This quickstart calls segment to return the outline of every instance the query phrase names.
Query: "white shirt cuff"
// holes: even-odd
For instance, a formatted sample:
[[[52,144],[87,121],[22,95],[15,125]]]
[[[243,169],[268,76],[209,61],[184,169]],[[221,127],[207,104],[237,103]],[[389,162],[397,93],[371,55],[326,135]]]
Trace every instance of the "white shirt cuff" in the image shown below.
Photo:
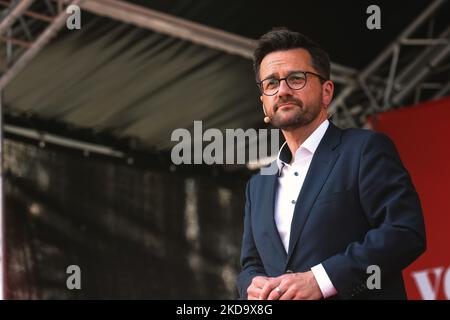
[[[311,268],[311,269],[321,291],[324,298],[327,298],[333,296],[337,294],[337,292],[326,272],[322,264],[319,264],[315,266]]]

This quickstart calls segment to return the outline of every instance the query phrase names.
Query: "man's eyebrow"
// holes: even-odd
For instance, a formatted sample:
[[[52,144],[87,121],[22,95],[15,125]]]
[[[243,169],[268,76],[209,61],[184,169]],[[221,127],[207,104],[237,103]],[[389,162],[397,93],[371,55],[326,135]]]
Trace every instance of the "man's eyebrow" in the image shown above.
[[[274,73],[270,74],[261,80],[264,80],[274,78],[279,78],[275,76],[277,75],[277,73]],[[294,73],[302,72],[306,72],[303,70],[292,70],[287,73],[288,76]]]
[[[274,76],[278,73],[274,73],[270,74],[262,79],[263,80],[269,79],[272,78],[276,78],[276,76]]]

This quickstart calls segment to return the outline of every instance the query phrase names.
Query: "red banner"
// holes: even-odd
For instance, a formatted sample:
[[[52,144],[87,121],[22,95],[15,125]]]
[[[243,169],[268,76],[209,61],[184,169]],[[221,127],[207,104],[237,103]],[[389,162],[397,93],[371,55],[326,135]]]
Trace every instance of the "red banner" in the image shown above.
[[[419,194],[424,213],[427,237],[427,251],[403,272],[409,299],[450,299],[450,141],[450,96],[443,99],[429,102],[408,108],[382,113],[371,118],[370,122],[374,130],[384,132],[393,139],[405,166],[411,174],[413,182]]]

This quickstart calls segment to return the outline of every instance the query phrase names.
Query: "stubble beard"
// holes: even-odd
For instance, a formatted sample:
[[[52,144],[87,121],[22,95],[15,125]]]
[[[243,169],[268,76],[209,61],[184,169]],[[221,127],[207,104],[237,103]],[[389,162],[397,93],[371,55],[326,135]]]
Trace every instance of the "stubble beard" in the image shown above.
[[[271,120],[273,126],[282,130],[287,131],[293,130],[308,125],[312,122],[319,116],[321,109],[321,102],[317,101],[314,105],[309,108],[305,108],[303,102],[299,101],[296,101],[294,106],[290,109],[285,111],[283,110],[276,110]],[[287,118],[280,114],[285,112],[293,113]],[[277,109],[276,105],[274,109]]]

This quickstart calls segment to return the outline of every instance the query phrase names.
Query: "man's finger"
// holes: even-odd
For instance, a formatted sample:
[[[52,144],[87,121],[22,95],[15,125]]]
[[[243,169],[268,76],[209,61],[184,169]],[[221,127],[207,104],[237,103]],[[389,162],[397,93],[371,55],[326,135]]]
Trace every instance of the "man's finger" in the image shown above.
[[[279,299],[280,300],[293,300],[295,296],[295,291],[296,290],[291,289],[287,290],[287,291],[283,293]]]
[[[278,280],[273,279],[265,284],[260,294],[260,298],[263,300],[267,299],[269,295],[280,283]]]
[[[257,287],[262,289],[265,284],[269,281],[269,279],[268,277],[258,276],[254,278],[253,277],[252,285],[256,286]]]
[[[253,296],[257,298],[258,299],[260,295],[262,289],[260,288],[258,288],[253,285],[252,285],[248,288],[247,292],[247,296]]]
[[[285,290],[282,289],[280,285],[276,286],[271,292],[268,297],[268,300],[278,300],[283,295]]]

